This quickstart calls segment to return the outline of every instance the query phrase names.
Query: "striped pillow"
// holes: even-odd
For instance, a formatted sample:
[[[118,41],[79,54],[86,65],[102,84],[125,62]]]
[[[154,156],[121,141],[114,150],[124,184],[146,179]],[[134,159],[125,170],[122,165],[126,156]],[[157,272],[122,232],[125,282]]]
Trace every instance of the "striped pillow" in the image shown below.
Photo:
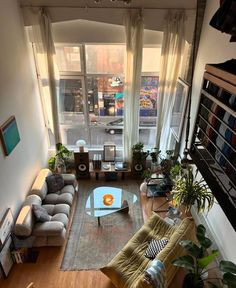
[[[168,242],[168,240],[166,239],[159,239],[161,240],[152,239],[150,243],[149,244],[148,248],[146,249],[145,256],[146,257],[150,259],[154,259],[159,252],[165,247]]]

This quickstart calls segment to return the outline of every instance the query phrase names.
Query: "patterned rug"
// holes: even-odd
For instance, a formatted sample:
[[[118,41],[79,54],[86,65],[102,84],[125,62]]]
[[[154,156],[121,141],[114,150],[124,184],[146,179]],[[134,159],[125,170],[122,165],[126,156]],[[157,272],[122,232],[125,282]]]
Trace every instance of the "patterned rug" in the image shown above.
[[[139,192],[139,183],[134,180],[124,180],[117,182],[90,181],[80,180],[79,183],[79,191],[76,210],[75,211],[67,244],[61,266],[61,270],[97,270],[108,263],[127,242],[142,225],[143,221]],[[98,226],[97,218],[89,216],[85,211],[85,206],[88,195],[95,188],[100,186],[110,186],[124,189],[137,195],[138,199],[134,204],[130,205],[129,209],[129,213],[114,213],[100,218],[101,226]]]

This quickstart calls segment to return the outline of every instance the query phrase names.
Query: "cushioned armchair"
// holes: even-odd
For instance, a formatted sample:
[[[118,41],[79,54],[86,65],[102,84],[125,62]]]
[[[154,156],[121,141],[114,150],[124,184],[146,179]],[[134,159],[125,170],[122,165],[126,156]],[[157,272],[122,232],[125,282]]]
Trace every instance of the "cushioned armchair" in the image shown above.
[[[164,264],[166,271],[166,276],[167,286],[170,284],[178,268],[170,263],[172,260],[184,254],[184,249],[177,243],[184,239],[194,239],[195,232],[194,231],[194,221],[189,218],[184,219],[179,226],[171,226],[156,214],[153,213],[152,217],[141,227],[119,253],[113,258],[109,264],[100,270],[110,278],[115,287],[123,288],[148,288],[152,286],[146,282],[144,275],[144,271],[150,266],[152,261],[144,256],[149,243],[153,239],[160,239],[164,238],[168,239],[167,245],[157,254],[156,258]]]
[[[46,180],[48,176],[52,176],[52,172],[48,169],[42,169],[37,176],[29,193],[24,202],[20,211],[14,227],[14,234],[20,239],[26,239],[30,237],[32,238],[32,246],[59,246],[63,245],[66,235],[66,231],[68,227],[69,218],[71,215],[70,211],[77,187],[77,182],[74,175],[70,174],[62,174],[61,189],[57,188],[55,192],[51,193]],[[37,218],[34,211],[34,206],[42,212],[46,213],[46,217],[43,221]]]

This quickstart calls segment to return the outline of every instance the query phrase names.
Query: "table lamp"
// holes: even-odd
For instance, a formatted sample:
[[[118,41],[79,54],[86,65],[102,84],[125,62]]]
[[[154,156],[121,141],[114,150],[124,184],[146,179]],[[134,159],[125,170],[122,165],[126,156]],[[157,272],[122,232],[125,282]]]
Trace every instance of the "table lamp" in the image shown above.
[[[76,141],[76,146],[80,147],[79,148],[79,152],[84,152],[84,146],[86,145],[86,141],[82,139],[80,139]]]

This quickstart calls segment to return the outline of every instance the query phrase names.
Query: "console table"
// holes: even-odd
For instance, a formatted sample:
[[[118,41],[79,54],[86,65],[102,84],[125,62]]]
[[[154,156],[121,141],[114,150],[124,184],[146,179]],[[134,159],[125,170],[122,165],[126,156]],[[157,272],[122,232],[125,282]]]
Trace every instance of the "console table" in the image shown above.
[[[90,162],[89,169],[90,174],[95,173],[96,180],[100,179],[99,178],[99,174],[104,173],[102,174],[115,173],[119,173],[121,174],[121,178],[124,179],[126,173],[130,173],[131,171],[130,167],[127,167],[124,171],[123,169],[119,170],[116,170],[115,167],[115,163],[113,162],[102,162],[101,169],[94,169],[93,166],[92,162]]]

